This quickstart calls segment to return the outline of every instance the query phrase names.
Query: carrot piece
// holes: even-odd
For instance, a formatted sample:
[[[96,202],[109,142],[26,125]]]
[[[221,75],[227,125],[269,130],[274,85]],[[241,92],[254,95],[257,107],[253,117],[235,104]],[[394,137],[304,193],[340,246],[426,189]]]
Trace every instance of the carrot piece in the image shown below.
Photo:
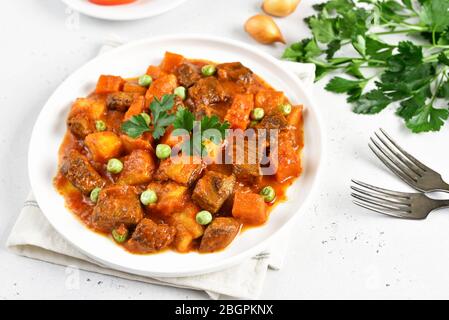
[[[250,121],[249,120],[251,110],[254,108],[254,96],[251,94],[237,94],[234,99],[231,106],[228,110],[224,120],[228,121],[231,125],[231,128],[236,129],[242,129],[242,130],[246,129]]]
[[[105,75],[101,75],[98,80],[96,87],[95,93],[102,94],[104,94],[116,92],[120,91],[121,88],[124,80],[119,76]]]
[[[126,121],[129,120],[132,116],[137,115],[141,113],[145,110],[145,98],[142,96],[138,96],[133,102],[125,114],[124,119],[122,120]]]
[[[177,80],[176,76],[172,74],[167,74],[169,75],[164,75],[154,81],[153,82],[150,87],[147,91],[145,97],[147,100],[150,104],[154,97],[161,99],[163,95],[168,94],[172,94],[174,90],[177,86]]]
[[[290,114],[289,114],[287,118],[288,124],[293,126],[297,126],[301,123],[302,119],[303,107],[302,105],[297,105],[299,106],[292,106],[292,109]]]
[[[166,74],[164,71],[162,71],[160,67],[151,65],[147,68],[146,74],[151,76],[153,80],[155,80]]]
[[[301,161],[299,153],[296,147],[295,138],[293,132],[289,131],[279,133],[278,144],[278,154],[277,165],[275,164],[277,168],[276,172],[275,177],[278,182],[284,182],[290,178],[299,176],[302,170],[301,165]]]
[[[145,95],[147,88],[139,85],[137,82],[132,81],[128,81],[124,83],[123,88],[123,92],[131,93],[135,93],[141,95]]]
[[[262,196],[258,194],[254,193],[248,193],[236,192],[234,198],[234,202],[232,212],[233,217],[237,219],[246,224],[255,225],[260,225],[266,222],[267,218],[267,214],[266,205]]]
[[[184,57],[181,55],[169,52],[166,52],[164,58],[161,63],[160,67],[164,72],[169,73],[173,73],[180,64],[184,62]]]
[[[285,101],[285,97],[283,93],[269,89],[265,89],[267,90],[261,90],[256,94],[255,99],[255,107],[258,108],[263,108],[266,113],[268,113],[274,109],[277,108],[282,105]]]

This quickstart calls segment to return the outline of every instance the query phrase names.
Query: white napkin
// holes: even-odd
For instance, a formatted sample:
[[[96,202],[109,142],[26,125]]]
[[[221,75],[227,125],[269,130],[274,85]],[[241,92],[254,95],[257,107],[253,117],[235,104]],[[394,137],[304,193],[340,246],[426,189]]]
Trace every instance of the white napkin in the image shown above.
[[[56,232],[46,219],[32,193],[28,197],[12,230],[7,241],[7,248],[14,253],[24,256],[61,265],[75,267],[88,271],[95,272],[148,283],[200,290],[204,290],[212,299],[218,299],[222,295],[239,298],[255,299],[260,295],[268,269],[279,270],[282,266],[287,249],[289,231],[285,232],[274,239],[270,247],[276,247],[275,251],[268,248],[263,252],[233,267],[217,272],[197,276],[172,278],[150,278],[127,273],[111,269],[89,258],[81,253]],[[303,64],[287,62],[281,62],[288,64],[288,69],[294,72],[308,85],[313,84],[315,68],[313,64]],[[122,44],[119,38],[115,37],[108,40],[100,50],[100,54]]]

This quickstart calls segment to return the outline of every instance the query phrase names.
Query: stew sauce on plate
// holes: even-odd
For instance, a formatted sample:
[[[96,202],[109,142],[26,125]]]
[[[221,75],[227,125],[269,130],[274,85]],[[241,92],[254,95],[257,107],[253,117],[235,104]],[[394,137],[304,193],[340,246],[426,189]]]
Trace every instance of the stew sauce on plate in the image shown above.
[[[272,88],[249,69],[238,62],[216,64],[208,61],[188,59],[178,54],[167,52],[159,66],[149,65],[145,77],[124,79],[119,76],[101,75],[93,93],[74,102],[67,120],[67,131],[59,151],[59,169],[54,181],[55,187],[65,199],[66,205],[88,228],[106,235],[131,253],[148,254],[170,249],[183,253],[193,251],[204,253],[216,252],[227,247],[242,229],[264,225],[276,203],[286,200],[286,190],[301,173],[301,151],[303,147],[303,127],[302,106],[292,106],[283,93]],[[174,115],[182,108],[189,111],[198,120],[216,117],[221,124],[226,124],[232,129],[278,129],[277,158],[273,174],[265,175],[259,162],[221,164],[216,158],[222,156],[230,142],[228,137],[206,149],[208,153],[204,159],[190,154],[182,157],[190,161],[176,162],[162,153],[157,146],[161,144],[174,148],[179,141],[179,137],[173,135],[173,125],[169,125],[158,140],[152,135],[154,116],[148,106],[154,101],[162,101],[171,95],[174,100],[173,106],[166,115]],[[135,138],[124,132],[123,123],[134,120],[143,113],[150,129]],[[248,159],[252,151],[247,143],[232,146],[232,150],[240,149]],[[268,138],[263,148],[268,148],[270,143]],[[268,162],[272,161],[268,152]]]

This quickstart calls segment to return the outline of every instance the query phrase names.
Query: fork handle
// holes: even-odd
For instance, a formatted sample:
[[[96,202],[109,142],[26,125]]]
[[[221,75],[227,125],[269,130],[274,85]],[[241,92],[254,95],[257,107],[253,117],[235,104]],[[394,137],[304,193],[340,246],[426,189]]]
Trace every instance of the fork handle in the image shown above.
[[[449,184],[448,184],[444,182],[443,181],[443,186],[442,184],[439,188],[434,190],[436,192],[442,192],[449,193]]]
[[[434,210],[436,209],[440,209],[449,208],[449,199],[443,199],[445,200],[437,199],[435,201],[435,206]]]

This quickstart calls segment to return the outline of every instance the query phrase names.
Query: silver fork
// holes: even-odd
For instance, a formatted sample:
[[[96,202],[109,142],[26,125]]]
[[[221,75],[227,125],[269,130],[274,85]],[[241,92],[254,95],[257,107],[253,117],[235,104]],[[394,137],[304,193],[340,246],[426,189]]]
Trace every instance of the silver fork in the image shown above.
[[[381,134],[375,132],[376,140],[372,136],[369,146],[374,153],[390,170],[416,190],[423,192],[432,192],[436,191],[449,192],[449,185],[442,179],[441,175],[423,164],[403,149],[382,129],[380,129]]]
[[[351,180],[355,185],[350,186],[353,191],[350,195],[354,198],[353,202],[359,206],[382,214],[399,218],[420,220],[418,219],[424,219],[433,211],[437,209],[449,208],[449,200],[442,200],[432,199],[421,193],[408,193],[389,190],[381,188],[356,180]]]

